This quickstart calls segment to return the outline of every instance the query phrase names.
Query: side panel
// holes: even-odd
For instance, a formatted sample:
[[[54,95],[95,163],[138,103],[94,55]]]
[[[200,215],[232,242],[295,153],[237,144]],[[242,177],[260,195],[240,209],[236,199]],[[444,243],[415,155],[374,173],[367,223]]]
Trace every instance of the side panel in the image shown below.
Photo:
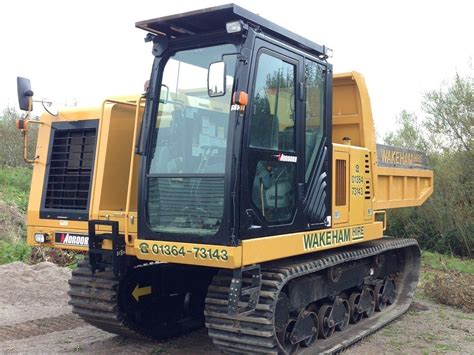
[[[347,145],[334,144],[333,159],[333,223],[335,227],[346,226],[351,226],[361,224],[373,222],[373,195],[372,172],[370,156],[369,150],[359,147]]]
[[[243,240],[241,246],[235,247],[176,242],[145,240],[141,239],[135,240],[134,246],[135,254],[138,259],[155,261],[233,269],[243,266],[279,259],[316,252],[382,238],[383,234],[383,227],[382,222],[374,222],[374,223],[336,228],[293,233]]]
[[[334,205],[333,210],[333,222],[335,226],[349,222],[349,188],[348,184],[349,178],[349,153],[346,151],[337,150],[335,147],[333,155],[334,162],[333,185],[333,198],[332,200]]]
[[[27,218],[28,223],[27,240],[29,245],[39,245],[34,243],[33,232],[47,232],[51,230],[56,230],[87,231],[87,221],[64,220],[52,219],[40,219],[40,211],[45,181],[50,138],[51,136],[53,122],[68,122],[80,120],[85,120],[100,117],[100,109],[94,108],[83,108],[60,112],[56,118],[45,113],[40,119],[41,123],[39,126],[38,139],[36,145],[36,155],[38,158],[36,162],[33,166],[32,180],[29,199]]]
[[[433,172],[428,169],[426,154],[422,151],[377,144],[377,165],[375,169],[376,184],[375,205],[375,209],[383,209],[416,206],[422,205],[433,192]]]
[[[375,172],[377,181],[375,194],[374,209],[385,209],[406,207],[415,206],[419,206],[424,203],[433,192],[433,172],[429,170],[396,168],[376,167]]]
[[[42,116],[38,138],[36,154],[39,157],[33,168],[33,174],[28,211],[28,228],[27,232],[29,245],[40,246],[34,240],[34,233],[46,233],[49,237],[49,242],[42,245],[65,249],[87,251],[87,245],[57,242],[54,237],[58,233],[68,233],[72,235],[87,235],[88,227],[87,220],[82,221],[39,218],[39,213],[45,182],[49,145],[52,129],[52,123],[89,122],[91,117],[101,117],[98,132],[98,136],[90,204],[88,217],[119,221],[120,233],[125,233],[125,213],[127,189],[130,170],[131,153],[134,151],[132,146],[133,126],[136,111],[134,103],[137,97],[121,97],[115,99],[124,104],[105,104],[102,117],[100,108],[88,109],[77,109],[60,113],[58,117],[53,118],[47,115]],[[137,181],[139,157],[135,157],[135,162],[132,175],[132,185],[128,229],[132,240],[136,237],[137,221]],[[127,254],[131,255],[135,252],[132,244],[127,249]],[[104,241],[104,248],[110,248],[108,241]]]
[[[312,231],[301,233],[297,233],[265,238],[260,238],[243,241],[243,264],[247,265],[272,260],[324,250],[353,244],[376,239],[382,238],[383,234],[381,221],[371,224],[340,228],[328,230]],[[260,252],[265,249],[265,253]]]

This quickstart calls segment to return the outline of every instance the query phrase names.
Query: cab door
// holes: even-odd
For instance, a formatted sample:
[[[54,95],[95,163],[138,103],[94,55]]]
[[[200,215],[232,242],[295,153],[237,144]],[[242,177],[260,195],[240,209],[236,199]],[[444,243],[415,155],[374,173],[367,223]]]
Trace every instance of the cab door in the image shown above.
[[[240,235],[242,239],[254,237],[280,234],[298,230],[302,228],[301,198],[304,191],[304,144],[303,140],[304,120],[304,61],[302,56],[261,40],[257,40],[252,61],[255,65],[250,75],[250,87],[249,91],[250,105],[245,117],[244,135],[242,156],[240,200],[241,204]]]

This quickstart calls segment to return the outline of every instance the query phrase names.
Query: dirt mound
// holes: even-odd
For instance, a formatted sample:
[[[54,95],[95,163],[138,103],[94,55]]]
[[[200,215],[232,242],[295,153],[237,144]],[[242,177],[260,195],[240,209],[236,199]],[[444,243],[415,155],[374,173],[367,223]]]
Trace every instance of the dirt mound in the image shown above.
[[[432,280],[426,282],[424,286],[424,291],[425,295],[440,303],[457,307],[469,312],[474,312],[474,276],[472,275],[456,271],[448,271],[444,272],[437,272]]]
[[[8,204],[0,199],[0,239],[9,242],[15,242],[19,241],[25,229],[25,216],[19,209],[16,205]]]
[[[52,315],[58,315],[70,312],[70,308],[67,304],[68,298],[68,280],[72,272],[67,268],[62,268],[50,262],[45,262],[34,265],[28,265],[21,262],[15,262],[13,263],[0,266],[0,288],[1,292],[0,313],[0,325],[23,322],[42,317],[46,314]]]
[[[51,296],[52,290],[67,291],[68,285],[67,281],[70,277],[71,271],[66,268],[62,268],[50,262],[45,262],[34,265],[29,265],[19,262],[12,263],[0,266],[0,289],[2,289],[2,301],[10,303],[20,303],[31,298],[31,293],[32,289],[30,283],[35,283],[34,294],[39,298],[47,298]]]

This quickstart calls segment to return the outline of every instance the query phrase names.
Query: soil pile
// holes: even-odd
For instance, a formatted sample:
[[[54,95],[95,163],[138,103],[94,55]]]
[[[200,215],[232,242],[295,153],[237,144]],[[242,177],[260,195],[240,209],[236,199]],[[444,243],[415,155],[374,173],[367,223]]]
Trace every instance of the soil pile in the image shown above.
[[[22,322],[42,317],[46,314],[50,316],[58,315],[70,312],[70,308],[67,303],[68,299],[67,292],[69,288],[68,283],[71,273],[69,269],[59,267],[51,262],[45,262],[34,265],[30,265],[20,262],[13,263],[0,266],[0,288],[1,292],[0,303],[0,325]]]

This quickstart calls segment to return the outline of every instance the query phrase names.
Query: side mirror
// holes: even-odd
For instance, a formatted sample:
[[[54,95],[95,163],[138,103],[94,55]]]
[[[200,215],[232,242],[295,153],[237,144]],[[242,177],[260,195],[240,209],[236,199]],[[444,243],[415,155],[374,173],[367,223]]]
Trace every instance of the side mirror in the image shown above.
[[[208,74],[207,87],[208,85],[208,95],[211,97],[216,97],[225,95],[226,89],[226,66],[224,60],[219,62],[214,62],[209,65]]]
[[[33,103],[32,98],[34,93],[31,89],[31,84],[29,79],[21,77],[17,77],[17,91],[20,109],[24,111],[29,111],[33,109]]]

